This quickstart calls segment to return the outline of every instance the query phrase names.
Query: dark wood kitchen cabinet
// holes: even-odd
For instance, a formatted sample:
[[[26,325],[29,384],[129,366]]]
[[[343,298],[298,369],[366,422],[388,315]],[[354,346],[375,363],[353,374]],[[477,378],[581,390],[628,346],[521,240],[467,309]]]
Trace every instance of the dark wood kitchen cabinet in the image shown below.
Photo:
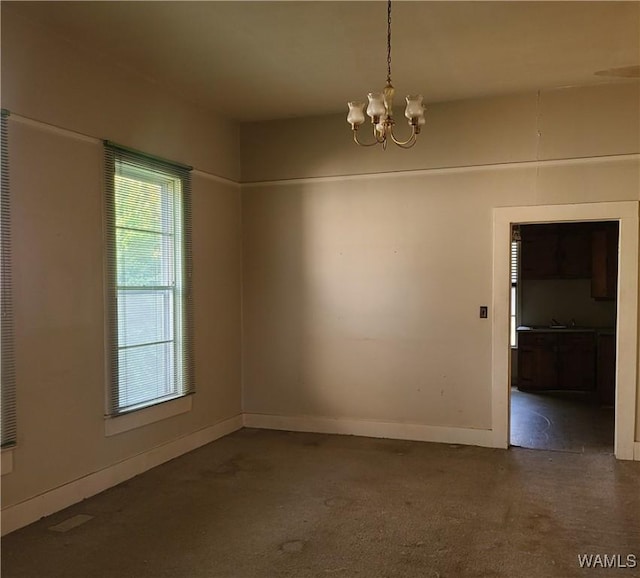
[[[616,338],[615,333],[603,333],[598,336],[597,355],[597,384],[598,398],[600,402],[606,405],[614,405],[615,401],[616,346]]]
[[[590,278],[592,262],[591,255],[591,231],[588,223],[554,223],[552,224],[526,225],[521,226],[521,273],[522,279],[567,279]]]
[[[550,389],[556,389],[558,385],[556,334],[547,332],[519,332],[518,337],[518,388],[527,391]]]
[[[560,229],[557,258],[558,260],[558,269],[561,277],[567,279],[576,279],[578,278],[587,279],[591,277],[592,260],[591,257],[591,231],[590,224],[586,223],[575,223],[566,225],[559,225]]]
[[[591,391],[595,389],[596,377],[596,346],[595,331],[520,331],[518,337],[518,388],[525,391],[566,390]]]
[[[553,278],[558,275],[558,262],[557,258],[558,248],[558,230],[556,225],[527,225],[521,227],[521,279],[546,279]]]
[[[566,390],[591,391],[595,389],[596,381],[596,341],[594,332],[568,332],[558,334],[558,384],[561,389]]]
[[[601,223],[592,231],[591,240],[592,273],[591,282],[591,296],[598,300],[615,300],[617,291],[618,263],[618,223]]]

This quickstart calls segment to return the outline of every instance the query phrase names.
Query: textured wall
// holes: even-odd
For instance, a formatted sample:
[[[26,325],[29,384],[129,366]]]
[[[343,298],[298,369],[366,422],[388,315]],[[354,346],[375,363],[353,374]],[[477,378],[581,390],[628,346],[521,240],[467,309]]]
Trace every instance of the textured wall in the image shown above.
[[[492,211],[495,207],[576,203],[639,199],[638,84],[619,84],[437,105],[429,108],[424,138],[411,151],[361,149],[349,142],[349,128],[342,117],[286,121],[278,124],[258,123],[242,127],[243,179],[253,183],[243,185],[244,309],[244,403],[246,412],[294,416],[323,416],[485,429],[491,428],[491,322],[478,318],[478,306],[492,303]]]
[[[241,412],[240,356],[241,202],[239,185],[196,172],[193,177],[193,237],[195,324],[196,392],[190,412],[110,437],[105,437],[105,342],[102,206],[103,183],[102,138],[194,165],[198,169],[233,176],[238,174],[237,128],[162,94],[143,80],[92,61],[54,38],[50,38],[3,13],[2,48],[3,106],[10,109],[9,136],[13,227],[18,427],[18,443],[14,451],[13,472],[2,477],[2,507],[17,503],[207,427]],[[77,137],[71,130],[98,138]]]

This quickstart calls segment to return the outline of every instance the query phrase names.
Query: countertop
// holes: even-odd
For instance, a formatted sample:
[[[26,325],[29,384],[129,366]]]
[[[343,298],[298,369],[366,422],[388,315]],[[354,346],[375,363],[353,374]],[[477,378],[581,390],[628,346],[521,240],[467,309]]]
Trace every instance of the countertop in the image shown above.
[[[583,332],[591,332],[601,334],[615,334],[615,327],[592,327],[574,326],[554,325],[552,326],[518,326],[516,331],[523,332],[571,332],[576,333]]]

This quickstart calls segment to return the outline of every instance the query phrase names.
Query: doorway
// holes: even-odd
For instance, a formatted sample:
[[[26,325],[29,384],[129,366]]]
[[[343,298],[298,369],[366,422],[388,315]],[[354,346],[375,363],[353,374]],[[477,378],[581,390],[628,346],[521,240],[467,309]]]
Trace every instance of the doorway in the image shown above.
[[[615,343],[616,347],[614,381],[616,385],[613,406],[615,414],[613,449],[618,459],[634,459],[637,392],[636,373],[638,353],[637,345],[638,313],[637,305],[638,273],[638,202],[626,202],[598,203],[528,207],[507,207],[494,209],[494,241],[492,363],[492,420],[493,442],[496,447],[508,447],[510,438],[511,400],[510,293],[511,289],[510,270],[511,229],[513,224],[567,223],[605,221],[617,222],[619,226],[619,252]]]
[[[518,224],[512,226],[511,261],[511,348],[510,445],[524,448],[585,453],[613,453],[615,414],[615,336],[619,224],[616,220],[562,223]]]

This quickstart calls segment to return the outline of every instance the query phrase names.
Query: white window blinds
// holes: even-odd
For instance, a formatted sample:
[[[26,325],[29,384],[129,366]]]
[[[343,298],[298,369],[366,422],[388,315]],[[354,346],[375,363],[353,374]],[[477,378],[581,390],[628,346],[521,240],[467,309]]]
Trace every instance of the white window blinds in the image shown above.
[[[163,161],[105,142],[107,258],[107,284],[110,342],[108,359],[110,374],[108,414],[116,415],[186,395],[194,392],[192,341],[190,168]]]
[[[511,274],[511,281],[512,285],[516,285],[518,281],[518,275],[519,253],[519,241],[511,241],[511,266],[510,270]]]
[[[16,444],[16,392],[13,313],[12,301],[11,248],[11,221],[10,214],[11,204],[9,180],[8,121],[8,111],[2,110],[0,121],[0,229],[1,253],[0,278],[0,328],[1,344],[0,351],[1,427],[1,447],[8,447]]]
[[[520,241],[516,240],[512,240],[511,245],[511,270],[510,268],[511,284],[510,311],[510,343],[511,347],[517,347],[517,333],[518,305],[517,301],[518,297],[518,290],[517,286],[519,273],[519,259]]]

